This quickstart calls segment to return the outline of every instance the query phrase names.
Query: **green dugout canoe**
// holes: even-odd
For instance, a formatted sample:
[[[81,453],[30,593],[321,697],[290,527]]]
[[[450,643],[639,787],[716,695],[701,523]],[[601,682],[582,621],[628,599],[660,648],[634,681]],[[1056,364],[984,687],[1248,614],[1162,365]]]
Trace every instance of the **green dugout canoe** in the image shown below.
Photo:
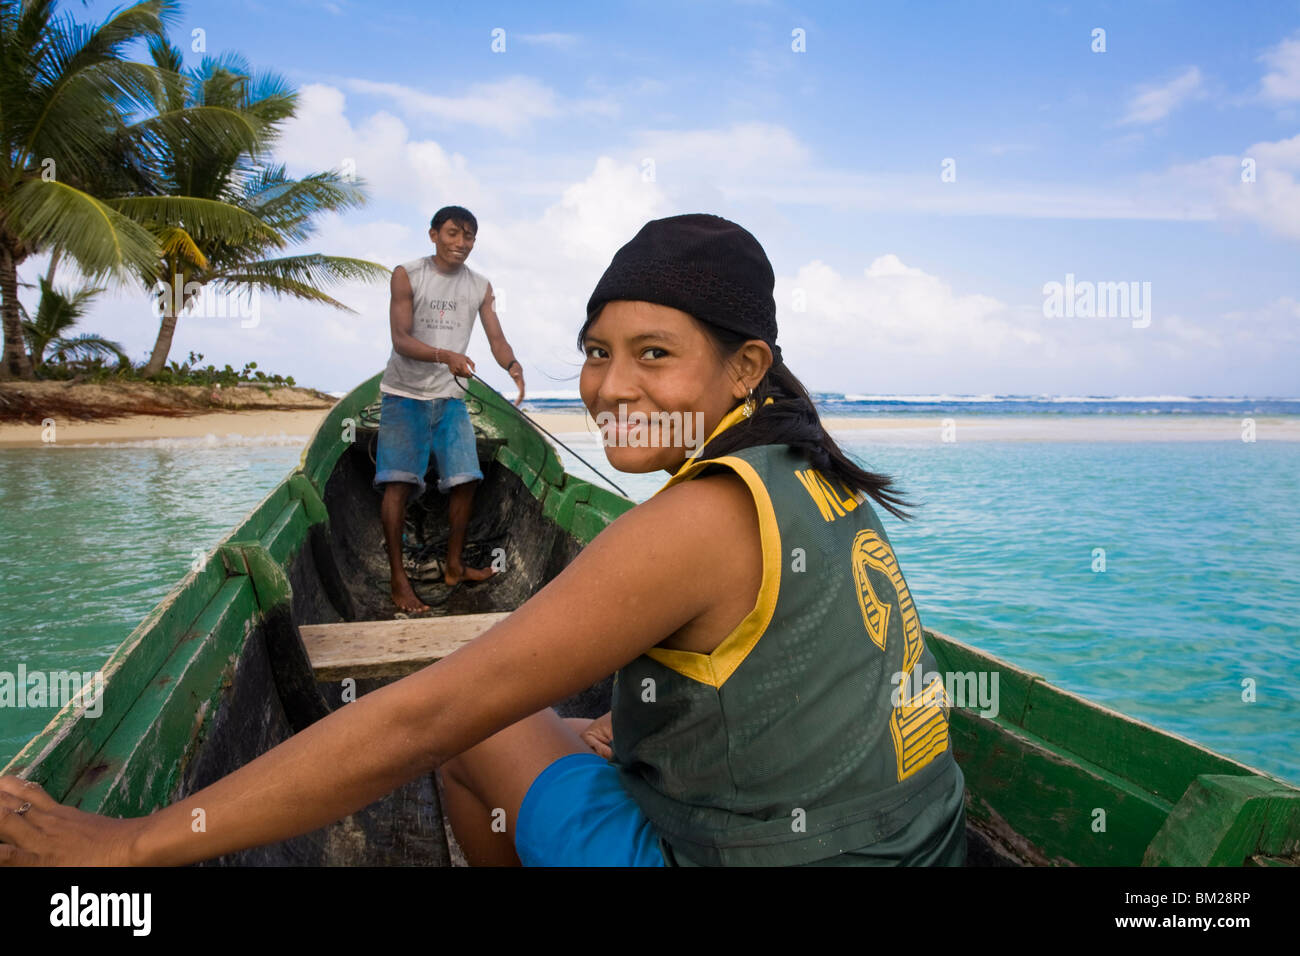
[[[294,469],[136,628],[105,664],[102,700],[67,705],[3,770],[39,781],[55,798],[90,811],[122,816],[142,815],[205,787],[350,699],[448,653],[526,600],[571,561],[581,548],[634,502],[564,472],[555,450],[496,395],[472,381],[470,401],[484,476],[469,534],[469,560],[486,562],[506,556],[508,572],[473,588],[421,582],[421,556],[438,554],[445,539],[445,499],[432,488],[409,508],[406,547],[414,559],[413,578],[439,617],[394,622],[373,475],[375,424],[367,411],[379,398],[377,375],[346,396],[327,415]],[[1300,858],[1300,790],[1257,770],[1054,687],[1039,677],[935,631],[925,631],[929,646],[956,693],[951,725],[953,748],[967,780],[969,865],[1294,865]],[[223,857],[214,864],[259,865],[448,864],[451,858],[434,775],[426,775],[345,820],[290,841]],[[556,705],[561,714],[595,716],[608,707],[609,680]],[[971,689],[997,674],[997,715],[983,717]]]

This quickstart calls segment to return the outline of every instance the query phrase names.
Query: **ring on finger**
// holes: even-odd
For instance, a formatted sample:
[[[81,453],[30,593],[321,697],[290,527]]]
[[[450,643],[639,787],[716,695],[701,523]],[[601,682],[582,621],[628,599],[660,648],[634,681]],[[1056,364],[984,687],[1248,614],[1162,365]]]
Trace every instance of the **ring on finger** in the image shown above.
[[[32,808],[32,804],[30,801],[26,801],[15,811],[15,814],[21,816],[27,813]]]

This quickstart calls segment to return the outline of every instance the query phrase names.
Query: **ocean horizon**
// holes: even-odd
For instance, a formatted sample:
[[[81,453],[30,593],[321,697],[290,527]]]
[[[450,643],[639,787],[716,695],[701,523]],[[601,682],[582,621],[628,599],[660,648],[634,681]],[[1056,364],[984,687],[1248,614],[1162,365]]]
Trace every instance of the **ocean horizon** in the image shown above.
[[[845,451],[869,469],[891,475],[919,507],[907,523],[881,512],[924,623],[1044,677],[1063,688],[1289,780],[1300,782],[1293,730],[1300,722],[1300,690],[1285,676],[1300,668],[1300,562],[1299,441],[1017,441],[893,442],[887,432],[845,431],[835,435]],[[94,670],[205,553],[297,464],[306,436],[252,440],[208,438],[0,450],[0,669]],[[905,403],[920,414],[985,406],[1006,409],[1006,421],[1070,405],[1060,400],[964,401],[818,394],[823,414],[879,414]],[[636,500],[643,501],[663,485],[666,474],[626,475],[609,469],[595,433],[562,434],[561,460],[572,473],[603,484],[573,456],[576,451]],[[1079,402],[1098,410],[1129,403],[1159,417],[1193,403],[1220,416],[1274,415],[1274,408],[1300,409],[1300,400],[1194,398]],[[0,762],[9,760],[53,715],[52,711],[0,708]],[[548,412],[581,407],[574,397],[533,399]],[[1257,682],[1258,700],[1242,701],[1241,681]],[[1046,435],[1070,435],[1066,429],[1042,429]]]
[[[1300,397],[1209,396],[1163,395],[1129,396],[980,394],[976,395],[948,394],[899,395],[845,392],[816,391],[810,393],[820,413],[825,416],[918,415],[964,414],[969,415],[1145,415],[1300,416]],[[523,410],[542,412],[585,411],[578,390],[530,390],[525,399]]]

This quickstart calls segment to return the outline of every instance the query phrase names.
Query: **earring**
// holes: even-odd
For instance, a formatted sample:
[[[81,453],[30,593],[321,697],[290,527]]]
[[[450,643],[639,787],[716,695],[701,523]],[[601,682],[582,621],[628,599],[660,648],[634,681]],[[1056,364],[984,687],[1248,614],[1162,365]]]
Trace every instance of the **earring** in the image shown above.
[[[751,417],[753,415],[755,408],[755,402],[753,396],[753,391],[752,387],[749,391],[749,395],[742,409],[742,415],[747,418]]]

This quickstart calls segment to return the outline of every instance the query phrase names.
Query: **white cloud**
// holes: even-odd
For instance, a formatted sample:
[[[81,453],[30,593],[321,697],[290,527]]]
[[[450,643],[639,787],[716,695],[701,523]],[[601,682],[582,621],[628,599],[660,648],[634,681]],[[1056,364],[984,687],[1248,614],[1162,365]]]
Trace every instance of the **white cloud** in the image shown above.
[[[412,140],[404,122],[384,110],[371,115],[355,127],[345,115],[345,97],[338,88],[312,83],[299,90],[299,105],[296,115],[286,126],[276,153],[295,175],[326,169],[339,169],[349,162],[358,177],[363,180],[372,198],[394,200],[407,207],[415,205],[429,217],[438,208],[451,202],[478,208],[490,205],[488,193],[468,170],[464,156],[448,152],[435,140]]]
[[[529,76],[512,76],[490,82],[471,85],[461,96],[443,96],[401,84],[346,77],[338,82],[350,92],[379,97],[388,101],[394,109],[413,122],[469,125],[487,129],[509,136],[518,136],[528,131],[536,122],[566,115],[586,116],[590,115],[617,116],[620,110],[618,101],[611,96],[565,100],[549,86]]]
[[[1223,313],[1221,327],[1232,332],[1238,341],[1261,345],[1272,350],[1283,344],[1300,343],[1300,302],[1294,296],[1281,296],[1259,308],[1247,310],[1236,310]]]
[[[609,118],[618,117],[621,113],[621,106],[618,100],[612,96],[581,98],[571,101],[569,108],[574,115],[585,116],[603,116]]]
[[[489,236],[477,245],[470,266],[488,277],[498,295],[503,329],[527,370],[530,389],[572,388],[580,357],[574,341],[591,291],[612,256],[648,220],[671,214],[666,196],[658,184],[643,182],[638,166],[600,156],[584,179],[571,185],[536,218],[494,218]],[[242,330],[237,321],[181,319],[172,355],[182,357],[191,349],[204,353],[206,362],[239,364],[250,355],[258,356],[260,367],[324,388],[346,389],[382,368],[390,352],[387,283],[341,287],[330,292],[358,312],[355,316],[313,304],[263,297],[260,325]],[[421,226],[383,220],[366,222],[354,211],[345,217],[325,216],[310,248],[396,265],[432,251]],[[509,378],[495,366],[481,327],[477,325],[469,349],[481,376],[505,391]],[[394,165],[394,191],[415,190],[418,170],[413,162]]]
[[[1160,327],[1159,347],[1161,355],[1190,363],[1204,362],[1209,355],[1218,363],[1250,369],[1285,361],[1300,341],[1300,302],[1290,296],[1281,296],[1260,306],[1225,312],[1200,322],[1187,319],[1177,314],[1161,315],[1158,320]],[[1294,372],[1288,378],[1295,379]]]
[[[914,173],[872,172],[826,166],[788,127],[752,121],[715,129],[659,129],[640,132],[622,156],[631,161],[653,160],[657,177],[679,195],[692,190],[729,203],[749,202],[780,203],[878,211],[915,211],[952,215],[986,215],[1031,218],[1173,220],[1214,219],[1213,207],[1198,198],[1149,190],[1135,180],[1127,189],[1122,181],[1102,187],[1080,186],[1072,183],[1019,181],[985,183],[969,182],[962,174],[959,160],[957,183],[941,183],[938,158],[931,167]]]
[[[549,239],[548,247],[572,259],[605,265],[618,247],[627,242],[645,222],[661,214],[666,203],[665,193],[656,183],[645,181],[638,167],[619,163],[608,157],[599,157],[591,174],[586,179],[567,188],[559,202],[547,209],[540,222],[534,228],[539,231],[538,240]]]
[[[537,34],[513,34],[510,38],[529,45],[544,46],[564,50],[570,49],[578,43],[580,39],[577,35],[557,32],[548,32]]]
[[[544,389],[573,385],[562,380],[576,373],[579,356],[575,343],[591,291],[616,251],[649,220],[673,214],[666,192],[656,183],[644,181],[638,165],[600,156],[586,178],[565,188],[561,196],[537,218],[504,221],[495,228],[493,242],[476,251],[479,266],[504,298],[501,314],[503,329],[515,350],[543,374],[536,386]],[[476,329],[474,345],[483,356],[489,355],[481,329]]]
[[[387,98],[409,118],[473,125],[490,129],[509,135],[516,135],[526,130],[538,119],[548,119],[559,115],[558,97],[551,88],[529,77],[517,76],[471,86],[465,95],[455,97],[432,94],[401,84],[350,78],[343,81],[343,86],[350,91]]]
[[[822,387],[914,393],[927,390],[983,390],[996,384],[986,372],[1018,361],[1031,362],[1052,347],[1040,329],[1042,319],[1013,318],[1005,304],[985,294],[957,294],[942,278],[905,264],[896,254],[879,255],[858,276],[842,275],[819,259],[802,266],[793,276],[778,276],[775,293],[778,308],[779,340],[791,368],[800,376],[815,368],[817,381]],[[801,297],[805,308],[795,311]]]
[[[1264,99],[1280,102],[1300,101],[1300,32],[1280,42],[1280,43],[1260,56],[1259,60],[1272,68],[1261,80],[1260,93]]]
[[[638,134],[635,148],[641,157],[653,159],[658,170],[682,179],[688,178],[729,182],[752,179],[764,182],[778,180],[791,171],[810,167],[813,159],[809,150],[788,128],[774,124],[750,122],[734,124],[724,128],[696,130],[646,130]]]
[[[1130,100],[1122,124],[1146,124],[1156,122],[1168,116],[1171,112],[1191,99],[1204,96],[1201,72],[1194,65],[1164,85],[1141,87]]]
[[[1294,299],[1285,298],[1231,321],[1205,323],[1157,308],[1149,328],[1134,328],[1129,318],[1045,318],[1041,299],[1009,305],[982,292],[957,293],[947,281],[888,252],[873,259],[861,273],[844,275],[817,259],[802,266],[792,275],[778,276],[776,286],[780,343],[793,372],[821,389],[898,394],[951,393],[1114,393],[1135,388],[1145,394],[1170,389],[1177,380],[1194,381],[1209,354],[1240,367],[1255,367],[1298,334],[1291,330],[1300,311]],[[806,305],[796,312],[797,293]]]
[[[350,158],[374,197],[371,208],[325,218],[308,248],[395,265],[430,251],[424,229],[434,208],[460,202],[480,216],[481,237],[470,265],[487,276],[502,297],[502,326],[528,371],[530,391],[574,388],[580,358],[574,343],[591,290],[615,251],[648,220],[681,212],[726,211],[752,199],[742,220],[766,240],[763,218],[773,203],[814,203],[834,207],[1075,218],[1245,218],[1300,239],[1300,138],[1256,144],[1244,153],[1257,161],[1258,182],[1238,190],[1241,156],[1220,156],[1168,171],[1151,181],[1093,189],[1013,181],[1005,185],[940,184],[937,169],[884,175],[825,167],[792,130],[778,124],[740,123],[717,129],[655,129],[629,133],[626,147],[585,158],[575,174],[572,156],[530,158],[523,148],[495,156],[497,172],[471,162],[434,139],[415,139],[405,120],[387,111],[349,115],[344,91],[315,83],[301,88],[298,117],[287,126],[278,153],[294,174],[337,167]],[[1150,330],[1133,330],[1127,322],[1046,322],[1034,297],[1009,305],[980,291],[956,292],[944,278],[878,249],[856,273],[842,274],[818,259],[778,278],[776,291],[783,348],[796,372],[814,387],[902,392],[1111,390],[1105,383],[1139,379],[1167,355],[1190,380],[1197,380],[1204,353],[1220,340],[1247,363],[1267,334],[1256,321],[1252,348],[1230,320],[1210,324],[1157,315]],[[261,367],[322,388],[346,389],[383,366],[389,352],[387,285],[340,288],[332,293],[358,311],[355,317],[308,303],[263,299],[263,323],[253,330],[214,320],[181,320],[172,356],[195,349],[219,366],[256,357]],[[142,293],[97,311],[87,328],[122,340],[136,358],[153,342]],[[508,386],[478,329],[470,346],[481,374],[500,388]],[[1274,304],[1269,329],[1295,323],[1295,312]],[[796,287],[806,295],[807,311],[794,312],[791,298]],[[645,177],[644,158],[655,159],[656,177]],[[577,109],[573,100],[554,108]]]
[[[1202,190],[1173,195],[1135,183],[1126,190],[1122,183],[1100,188],[1045,182],[1013,182],[999,184],[939,183],[938,167],[913,174],[892,172],[872,173],[824,166],[793,132],[782,125],[753,122],[712,129],[652,129],[633,133],[629,147],[610,151],[613,159],[649,172],[651,159],[656,180],[691,212],[725,203],[753,201],[964,215],[1018,216],[1028,218],[1180,220],[1215,218]],[[500,217],[512,207],[508,197],[554,196],[568,184],[543,174],[535,161],[523,161],[530,178],[495,176],[495,187],[487,190],[461,154],[449,153],[437,140],[413,140],[404,121],[383,110],[354,125],[346,118],[344,93],[335,87],[313,84],[301,88],[299,113],[286,132],[280,153],[296,173],[336,166],[349,157],[377,200],[397,200],[430,211],[451,201],[469,206],[482,218]],[[604,99],[581,101],[597,111]]]
[[[1164,178],[1190,192],[1197,192],[1214,203],[1217,216],[1225,220],[1243,220],[1256,223],[1268,231],[1287,239],[1300,239],[1300,142],[1299,134],[1292,138],[1275,142],[1258,142],[1244,149],[1240,155],[1219,155],[1169,169]],[[1243,160],[1254,160],[1255,182],[1242,182]]]

